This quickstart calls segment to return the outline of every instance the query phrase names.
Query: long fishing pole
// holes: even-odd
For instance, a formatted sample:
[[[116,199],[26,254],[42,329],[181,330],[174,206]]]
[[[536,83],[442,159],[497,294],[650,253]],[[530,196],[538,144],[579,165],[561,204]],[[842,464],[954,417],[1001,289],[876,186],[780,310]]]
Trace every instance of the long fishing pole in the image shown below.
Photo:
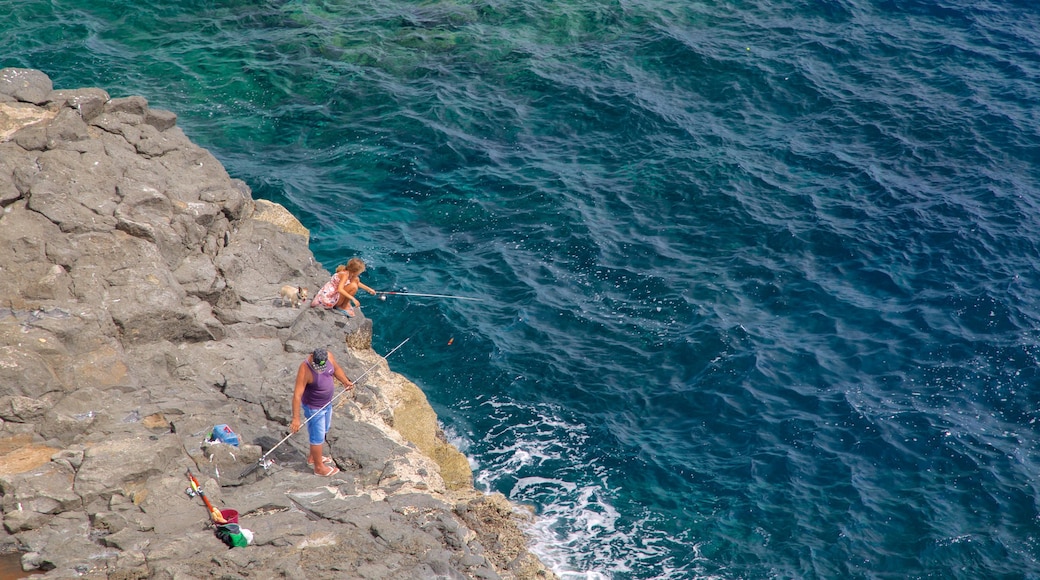
[[[397,295],[408,296],[423,297],[444,298],[475,301],[482,301],[482,298],[467,297],[459,296],[435,294],[429,294],[405,292],[385,291],[379,291],[375,294],[388,295]],[[381,299],[385,299],[383,296]]]
[[[259,467],[263,467],[266,469],[269,464],[266,458],[296,433],[290,432],[267,452],[261,456],[256,464],[248,468],[239,475],[240,479],[251,473]],[[350,390],[344,389],[316,412],[306,419],[300,426],[300,431],[314,417],[320,414],[320,412],[330,405],[341,396]],[[355,379],[351,382],[353,382],[355,389],[361,380],[381,363],[376,362]],[[385,355],[380,357],[380,362],[384,361],[391,355],[403,346],[412,337],[408,337]]]
[[[217,523],[227,523],[220,511],[215,508],[205,494],[191,470],[187,469],[187,475],[190,486],[188,491],[190,496],[198,495],[201,497],[209,511],[211,519]]]

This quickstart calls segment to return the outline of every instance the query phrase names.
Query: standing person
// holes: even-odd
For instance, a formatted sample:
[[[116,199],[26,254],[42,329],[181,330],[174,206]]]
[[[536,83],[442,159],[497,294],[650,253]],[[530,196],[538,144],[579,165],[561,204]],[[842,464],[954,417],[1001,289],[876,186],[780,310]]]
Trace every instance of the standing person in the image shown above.
[[[334,378],[339,380],[347,390],[353,389],[354,385],[336,362],[332,354],[323,348],[316,348],[300,366],[296,378],[292,402],[292,419],[290,428],[293,434],[301,429],[301,408],[307,421],[310,449],[308,464],[313,465],[315,475],[329,477],[339,472],[338,466],[330,465],[333,458],[323,456],[322,452],[327,433],[331,425],[332,411],[331,402],[334,396],[335,388]]]

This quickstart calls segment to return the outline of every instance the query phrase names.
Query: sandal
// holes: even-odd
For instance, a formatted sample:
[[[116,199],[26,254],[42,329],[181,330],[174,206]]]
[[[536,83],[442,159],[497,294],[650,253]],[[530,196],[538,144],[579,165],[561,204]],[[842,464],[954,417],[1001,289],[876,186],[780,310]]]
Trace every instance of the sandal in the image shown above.
[[[347,309],[333,308],[333,311],[344,315],[350,317],[355,317],[355,312],[352,306],[348,306]]]
[[[330,477],[340,472],[339,468],[332,465],[327,473],[320,473],[316,471],[313,473],[321,477]]]
[[[322,456],[322,460],[323,464],[332,464],[334,460],[330,457],[326,456]],[[307,460],[307,465],[313,467],[314,463],[310,458],[309,456]]]

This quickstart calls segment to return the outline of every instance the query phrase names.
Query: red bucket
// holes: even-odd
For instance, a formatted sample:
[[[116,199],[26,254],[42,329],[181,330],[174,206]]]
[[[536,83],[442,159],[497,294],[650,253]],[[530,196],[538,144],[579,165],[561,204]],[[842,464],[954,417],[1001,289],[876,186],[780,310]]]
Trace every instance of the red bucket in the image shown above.
[[[228,523],[233,523],[237,524],[239,515],[237,511],[230,509],[221,510],[220,514],[224,520]]]

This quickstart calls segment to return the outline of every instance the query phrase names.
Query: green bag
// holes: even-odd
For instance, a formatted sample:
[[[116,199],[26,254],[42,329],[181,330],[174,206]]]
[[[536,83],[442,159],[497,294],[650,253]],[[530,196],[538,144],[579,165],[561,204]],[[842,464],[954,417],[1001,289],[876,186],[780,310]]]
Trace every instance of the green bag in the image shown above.
[[[229,523],[216,526],[215,535],[230,548],[237,547],[247,547],[250,543],[250,535],[245,534],[238,524]]]

